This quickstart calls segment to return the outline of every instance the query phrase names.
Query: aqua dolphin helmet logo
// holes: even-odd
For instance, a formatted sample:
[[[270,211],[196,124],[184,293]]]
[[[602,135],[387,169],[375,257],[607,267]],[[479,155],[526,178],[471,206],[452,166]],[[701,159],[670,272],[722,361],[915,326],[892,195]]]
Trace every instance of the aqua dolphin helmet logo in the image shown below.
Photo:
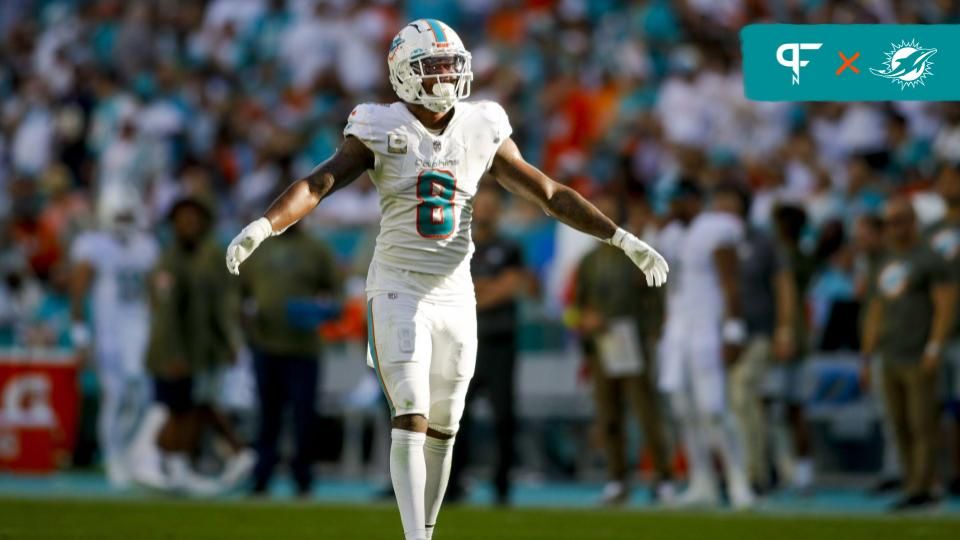
[[[933,74],[932,69],[933,63],[930,59],[938,50],[934,48],[926,49],[921,47],[915,39],[909,42],[903,41],[898,45],[891,43],[892,51],[885,53],[886,57],[883,69],[870,68],[870,72],[875,75],[886,78],[900,85],[901,90],[907,87],[913,87],[924,84],[924,79]]]

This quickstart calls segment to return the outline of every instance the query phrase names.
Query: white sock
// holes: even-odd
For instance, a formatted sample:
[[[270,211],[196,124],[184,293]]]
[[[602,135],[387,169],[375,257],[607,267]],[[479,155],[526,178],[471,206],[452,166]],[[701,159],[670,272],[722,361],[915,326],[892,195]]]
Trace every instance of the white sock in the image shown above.
[[[430,540],[432,536],[449,478],[453,454],[454,438],[442,440],[427,436],[424,446],[424,454],[426,467],[425,512],[426,538]]]
[[[100,449],[103,455],[104,462],[117,462],[122,457],[123,449],[123,436],[120,429],[120,422],[122,403],[121,395],[122,389],[122,382],[113,377],[106,375],[101,375],[100,383],[101,395],[98,413],[98,433]]]
[[[154,454],[158,451],[156,441],[160,430],[167,419],[168,415],[167,407],[154,402],[147,410],[142,421],[138,427],[129,448],[135,459],[147,453]]]
[[[712,492],[715,488],[715,481],[706,438],[702,431],[702,426],[692,418],[679,418],[684,446],[688,463],[688,492],[692,493],[701,491]]]
[[[425,434],[394,428],[391,433],[390,469],[392,481],[406,540],[426,540],[424,498],[426,478],[427,474],[424,454]]]
[[[682,388],[670,393],[669,398],[671,408],[675,416],[675,420],[679,427],[681,438],[688,464],[688,483],[681,499],[695,498],[699,499],[705,495],[716,497],[717,486],[709,451],[709,435],[705,423],[697,411],[697,406],[688,380]]]
[[[793,481],[794,487],[801,489],[805,489],[812,486],[814,478],[814,470],[812,458],[807,457],[800,457],[794,462],[793,477]]]
[[[745,462],[742,439],[735,420],[730,412],[724,412],[719,414],[711,416],[708,422],[709,436],[713,443],[714,447],[718,449],[722,455],[724,468],[731,491],[748,496],[752,493],[746,473]]]
[[[167,473],[174,483],[183,483],[187,481],[193,476],[193,472],[188,455],[184,452],[166,452],[163,456]]]

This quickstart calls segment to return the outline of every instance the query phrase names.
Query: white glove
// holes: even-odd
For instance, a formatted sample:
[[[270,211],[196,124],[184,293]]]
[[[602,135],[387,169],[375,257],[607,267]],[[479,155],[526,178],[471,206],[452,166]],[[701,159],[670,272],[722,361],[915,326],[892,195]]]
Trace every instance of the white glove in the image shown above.
[[[648,286],[660,287],[665,283],[669,269],[667,262],[660,254],[649,245],[630,233],[619,227],[615,234],[607,242],[622,249],[625,253],[645,275]]]
[[[239,267],[265,239],[275,234],[269,221],[265,216],[247,225],[231,242],[226,251],[226,265],[229,272],[235,275],[239,275]]]

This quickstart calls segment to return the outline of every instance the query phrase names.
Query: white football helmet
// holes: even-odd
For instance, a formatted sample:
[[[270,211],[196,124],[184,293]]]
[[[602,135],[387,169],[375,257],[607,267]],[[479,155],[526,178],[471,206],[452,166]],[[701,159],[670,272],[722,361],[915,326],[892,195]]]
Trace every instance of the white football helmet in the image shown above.
[[[97,216],[101,229],[123,235],[131,232],[141,227],[145,212],[145,208],[136,191],[130,187],[119,184],[109,184],[102,189],[97,200]]]
[[[442,113],[448,111],[460,100],[469,96],[473,75],[471,69],[471,56],[456,33],[446,24],[435,19],[419,19],[405,26],[393,39],[388,55],[388,64],[390,81],[399,98],[408,103],[421,105],[432,111]]]

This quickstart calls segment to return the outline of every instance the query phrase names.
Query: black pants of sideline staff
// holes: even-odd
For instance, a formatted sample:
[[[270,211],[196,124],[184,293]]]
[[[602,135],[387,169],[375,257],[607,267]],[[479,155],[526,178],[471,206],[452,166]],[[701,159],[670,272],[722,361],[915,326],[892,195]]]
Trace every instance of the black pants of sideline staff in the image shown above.
[[[315,450],[313,438],[317,423],[315,406],[319,381],[320,363],[316,356],[277,355],[256,351],[254,355],[254,368],[257,386],[260,420],[256,446],[258,461],[254,470],[254,493],[266,493],[274,470],[280,458],[278,450],[285,409],[289,405],[292,410],[294,433],[294,451],[290,461],[290,468],[299,496],[309,495],[312,485],[312,467]]]
[[[514,455],[515,406],[514,373],[517,353],[515,335],[507,334],[494,336],[479,336],[476,372],[468,390],[466,407],[455,445],[449,487],[447,492],[449,500],[457,500],[463,497],[463,471],[469,464],[477,441],[470,435],[474,428],[470,412],[472,404],[480,395],[485,395],[491,403],[496,441],[496,459],[493,479],[497,504],[509,503],[510,481],[510,470]]]

